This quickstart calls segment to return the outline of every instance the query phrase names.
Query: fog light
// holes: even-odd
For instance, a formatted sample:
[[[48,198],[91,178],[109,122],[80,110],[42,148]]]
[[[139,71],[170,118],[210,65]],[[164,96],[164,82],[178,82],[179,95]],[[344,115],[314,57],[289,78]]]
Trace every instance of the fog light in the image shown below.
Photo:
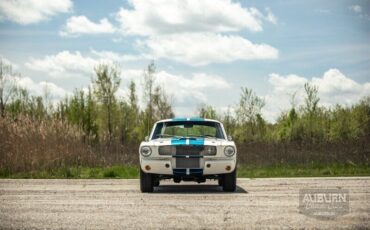
[[[166,168],[169,168],[170,166],[167,162],[165,165]]]
[[[229,165],[225,167],[226,171],[230,171],[231,169],[231,165],[230,167]]]
[[[150,169],[151,171],[151,167],[148,165],[146,165],[145,168],[145,170],[149,171]]]
[[[211,164],[207,164],[206,167],[209,168],[211,167]]]

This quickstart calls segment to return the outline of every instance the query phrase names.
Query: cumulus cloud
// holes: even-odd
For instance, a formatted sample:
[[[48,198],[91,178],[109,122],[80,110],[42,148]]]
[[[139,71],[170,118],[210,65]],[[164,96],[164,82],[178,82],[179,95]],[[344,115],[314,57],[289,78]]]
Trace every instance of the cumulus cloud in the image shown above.
[[[89,53],[83,55],[78,51],[71,51],[65,50],[58,53],[54,55],[48,55],[42,58],[35,58],[31,57],[28,62],[25,63],[25,66],[32,70],[41,72],[48,73],[49,76],[57,78],[66,78],[76,76],[91,76],[94,72],[94,68],[100,63],[115,64],[119,64],[123,62],[140,60],[141,59],[145,59],[148,57],[142,56],[120,54],[115,52],[107,51],[99,51],[91,49]]]
[[[370,20],[370,15],[369,17],[368,11],[365,7],[365,9],[361,6],[357,4],[349,6],[349,10],[350,10],[356,14],[359,18]]]
[[[146,55],[131,55],[119,54],[115,52],[109,51],[97,51],[93,49],[92,48],[91,53],[94,55],[104,60],[110,60],[116,62],[120,62],[135,61],[145,59],[150,59],[150,57]]]
[[[164,88],[169,95],[172,95],[175,107],[181,107],[194,108],[201,102],[207,103],[212,99],[210,95],[215,94],[221,90],[232,88],[230,83],[220,76],[203,73],[194,73],[187,75],[174,74],[166,71],[160,71],[155,74],[155,78],[158,85]],[[93,68],[99,63],[103,62],[113,64],[121,61],[125,61],[132,57],[108,51],[101,51],[91,50],[90,54],[84,55],[78,52],[63,51],[54,55],[49,55],[40,59],[31,58],[25,65],[29,68],[33,70],[47,73],[50,77],[67,78],[71,79],[72,76],[93,76]],[[143,69],[131,69],[123,68],[121,71],[121,79],[122,77],[121,87],[117,93],[118,98],[127,96],[129,82],[133,80],[136,84],[138,93],[142,93],[143,73]]]
[[[0,3],[0,19],[4,20],[4,19],[16,22],[23,25],[35,23],[46,20],[51,17],[57,14],[69,12],[72,8],[73,4],[71,0],[60,0],[56,1],[44,0],[2,0]]]
[[[145,1],[135,0],[130,1],[132,9],[121,8],[117,14],[116,18],[120,22],[123,34],[133,35],[151,35],[166,34],[188,32],[223,32],[238,31],[245,28],[251,31],[262,31],[262,20],[266,18],[260,11],[255,8],[244,8],[238,3],[227,0],[207,0],[203,1],[191,0],[149,0]]]
[[[154,76],[156,84],[165,89],[168,94],[173,97],[175,107],[183,106],[194,107],[198,104],[203,102],[205,103],[210,101],[209,92],[217,92],[220,90],[230,89],[232,87],[230,83],[226,81],[223,77],[215,75],[211,75],[204,73],[194,73],[187,76],[174,74],[166,71],[158,71]],[[134,81],[136,84],[138,92],[142,92],[143,78],[143,70],[137,69],[123,69],[121,73],[122,85],[125,89],[121,92],[127,92],[127,87],[130,81]]]
[[[20,87],[24,88],[30,91],[30,93],[34,95],[43,96],[43,94],[46,90],[49,92],[52,99],[59,99],[64,97],[65,96],[70,94],[71,93],[53,83],[44,81],[38,82],[34,82],[31,78],[27,77],[17,77],[16,80],[16,84]]]
[[[172,99],[174,111],[179,116],[193,116],[194,111],[197,106],[202,103],[212,104],[214,99],[210,94],[231,89],[232,85],[226,81],[223,77],[215,75],[211,75],[204,73],[193,73],[188,76],[178,75],[165,71],[160,71],[155,74],[156,83],[163,88]],[[122,72],[123,81],[122,82],[124,86],[127,86],[130,80],[134,81],[136,84],[138,92],[142,92],[143,74],[143,70],[131,70],[125,71]],[[143,108],[145,105],[141,99],[140,104]],[[122,92],[127,92],[127,87],[124,87]],[[140,98],[143,95],[139,95]]]
[[[115,29],[113,25],[105,18],[102,19],[97,23],[91,21],[85,16],[73,16],[69,18],[68,18],[66,23],[63,27],[61,31],[58,33],[62,36],[78,36],[84,34],[110,34],[115,32]]]
[[[33,70],[48,73],[52,76],[56,77],[60,76],[69,77],[64,75],[69,72],[84,73],[84,74],[93,72],[95,66],[98,64],[99,60],[95,59],[91,57],[84,56],[79,52],[63,51],[55,55],[49,55],[41,59],[31,58],[30,61],[25,63],[25,66]]]
[[[176,96],[175,100],[179,103],[183,103],[189,100],[194,100],[194,104],[201,102],[208,102],[208,99],[206,91],[219,90],[231,88],[231,85],[227,82],[222,77],[215,75],[210,75],[203,73],[193,73],[192,76],[187,78],[181,75],[176,75],[169,73],[165,71],[160,71],[156,76],[158,83],[164,87],[168,93]]]
[[[320,100],[319,104],[325,106],[332,106],[336,104],[343,104],[350,105],[359,101],[364,96],[370,95],[370,82],[362,84],[358,83],[346,76],[337,69],[330,69],[324,73],[322,77],[314,77],[311,79],[296,75],[291,75],[283,76],[275,73],[270,74],[269,81],[271,87],[271,92],[265,96],[266,106],[263,111],[266,118],[270,121],[274,121],[282,111],[288,110],[291,106],[291,100],[293,95],[295,95],[295,103],[299,105],[302,104],[305,96],[304,85],[307,81],[318,87]]]
[[[137,41],[138,47],[144,47],[147,52],[146,56],[151,56],[154,58],[164,58],[195,66],[206,65],[210,63],[223,63],[238,60],[269,59],[273,59],[278,57],[278,50],[271,46],[266,44],[254,44],[250,41],[240,36],[227,34],[231,32],[236,32],[246,29],[254,32],[263,31],[263,22],[266,21],[276,24],[277,19],[270,9],[266,7],[266,15],[254,7],[242,7],[240,3],[234,2],[230,0],[207,0],[203,1],[189,0],[177,0],[173,1],[163,0],[150,0],[146,1],[134,0],[129,1],[131,8],[121,8],[116,15],[116,19],[120,24],[120,29],[123,35],[135,35],[144,36],[141,40]]]
[[[278,50],[270,45],[264,44],[254,44],[246,39],[236,35],[225,35],[210,33],[191,33],[189,34],[159,36],[151,37],[147,40],[143,41],[141,45],[148,48],[151,55],[155,58],[165,58],[175,60],[187,64],[195,66],[204,65],[211,63],[220,63],[231,62],[237,60],[271,59],[278,58]]]
[[[270,8],[266,8],[267,14],[265,17],[266,20],[274,24],[277,24],[278,19],[277,18],[272,12]]]
[[[359,5],[353,5],[349,7],[350,9],[351,10],[356,13],[361,13],[362,11],[362,7]]]
[[[19,67],[17,64],[4,57],[1,55],[0,54],[0,59],[3,65],[10,66],[11,66],[12,70],[17,70]]]

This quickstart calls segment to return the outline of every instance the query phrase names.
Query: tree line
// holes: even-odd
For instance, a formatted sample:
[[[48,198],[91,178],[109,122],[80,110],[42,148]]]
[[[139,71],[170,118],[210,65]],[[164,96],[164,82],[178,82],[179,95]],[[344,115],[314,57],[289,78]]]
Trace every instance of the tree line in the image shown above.
[[[26,116],[34,122],[39,122],[54,120],[62,122],[66,128],[73,126],[83,133],[83,141],[90,144],[99,143],[109,144],[113,143],[132,144],[140,142],[149,133],[154,122],[161,119],[174,117],[172,98],[155,80],[156,68],[155,63],[150,63],[143,71],[143,92],[138,92],[136,84],[132,81],[128,85],[127,98],[117,98],[116,93],[121,84],[120,71],[116,65],[100,64],[95,67],[95,75],[88,89],[76,89],[73,94],[62,99],[57,103],[51,104],[49,93],[46,88],[43,96],[31,95],[27,89],[18,86],[11,66],[0,59],[0,114],[2,118],[10,118],[16,121],[22,117]],[[263,117],[261,112],[265,104],[264,98],[257,96],[252,89],[245,87],[241,88],[239,101],[236,106],[230,108],[223,114],[217,112],[213,106],[204,104],[198,106],[196,113],[200,117],[218,119],[223,123],[228,133],[239,143],[263,142],[270,143],[285,143],[289,142],[310,143],[318,143],[353,140],[370,137],[370,97],[365,97],[355,104],[350,106],[337,105],[329,108],[320,106],[319,88],[307,82],[304,86],[305,93],[304,104],[298,106],[293,103],[290,109],[281,113],[275,124],[267,122]],[[144,107],[139,105],[139,93],[142,94]]]

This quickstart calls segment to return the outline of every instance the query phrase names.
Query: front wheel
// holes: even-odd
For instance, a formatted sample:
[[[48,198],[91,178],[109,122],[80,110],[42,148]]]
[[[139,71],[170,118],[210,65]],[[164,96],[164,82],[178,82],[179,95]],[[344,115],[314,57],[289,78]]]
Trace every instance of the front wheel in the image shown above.
[[[222,177],[221,182],[222,180],[222,185],[223,191],[228,192],[234,192],[236,189],[236,177],[237,173],[236,167],[235,169],[232,173],[224,174]]]
[[[154,178],[152,174],[146,173],[140,168],[140,188],[141,192],[145,193],[149,193],[153,192],[154,182]]]

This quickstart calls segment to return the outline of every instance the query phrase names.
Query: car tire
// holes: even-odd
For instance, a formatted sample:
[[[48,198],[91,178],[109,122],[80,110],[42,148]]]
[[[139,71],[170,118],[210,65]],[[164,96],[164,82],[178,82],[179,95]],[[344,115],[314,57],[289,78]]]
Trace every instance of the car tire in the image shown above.
[[[228,192],[234,192],[236,189],[236,177],[237,173],[236,167],[235,169],[232,173],[224,174],[222,177],[222,185],[223,191]]]
[[[141,192],[145,193],[149,193],[153,192],[154,182],[154,178],[152,174],[146,173],[140,169],[140,188]]]

